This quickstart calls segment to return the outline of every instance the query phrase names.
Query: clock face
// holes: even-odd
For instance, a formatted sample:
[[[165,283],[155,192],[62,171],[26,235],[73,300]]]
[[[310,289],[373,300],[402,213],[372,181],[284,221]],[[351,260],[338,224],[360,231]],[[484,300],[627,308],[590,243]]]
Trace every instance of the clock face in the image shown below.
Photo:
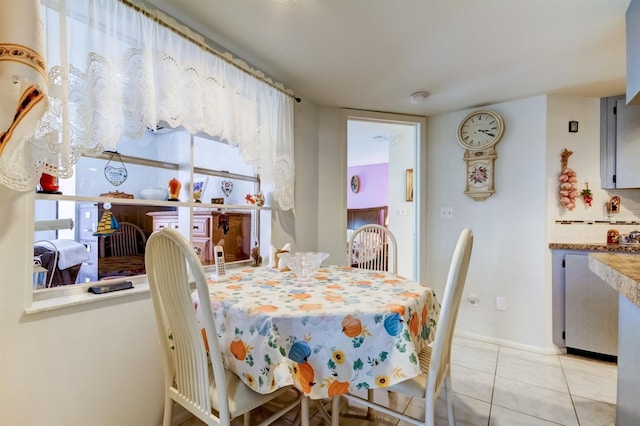
[[[458,139],[461,145],[469,150],[476,151],[481,151],[495,145],[500,139],[504,131],[504,124],[502,119],[496,112],[485,110],[473,112],[463,119],[458,128]]]

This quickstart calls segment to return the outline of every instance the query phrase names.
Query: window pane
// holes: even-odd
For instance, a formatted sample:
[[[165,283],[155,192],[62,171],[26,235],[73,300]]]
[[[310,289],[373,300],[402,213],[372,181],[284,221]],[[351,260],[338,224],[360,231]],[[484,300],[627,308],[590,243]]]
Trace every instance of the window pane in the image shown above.
[[[182,130],[164,130],[159,132],[150,132],[139,141],[123,140],[117,145],[117,153],[105,153],[101,158],[83,157],[77,162],[74,178],[60,181],[60,188],[64,195],[90,197],[103,197],[107,194],[137,199],[149,198],[148,188],[157,188],[162,196],[160,205],[135,205],[119,202],[120,198],[111,198],[110,207],[101,202],[36,200],[35,209],[35,220],[73,219],[74,229],[36,230],[34,240],[38,242],[33,252],[47,271],[47,277],[33,284],[38,288],[133,276],[145,273],[144,254],[146,239],[156,230],[166,227],[178,230],[189,239],[204,265],[214,264],[213,245],[221,245],[224,249],[226,262],[243,261],[250,258],[251,249],[258,239],[258,215],[257,211],[238,209],[246,204],[245,196],[259,191],[259,181],[243,161],[237,148],[213,140],[195,137]],[[169,181],[175,178],[180,182],[182,187],[179,196],[180,203],[165,202],[169,189]],[[95,235],[104,219],[107,227],[119,225],[119,229],[111,234]],[[210,205],[213,198],[219,198],[230,208],[222,209]],[[114,176],[125,181],[116,186],[108,179]],[[185,204],[201,200],[201,207]],[[192,159],[199,172],[192,174]],[[194,197],[193,186],[198,190],[198,197]],[[59,264],[63,257],[67,263]]]

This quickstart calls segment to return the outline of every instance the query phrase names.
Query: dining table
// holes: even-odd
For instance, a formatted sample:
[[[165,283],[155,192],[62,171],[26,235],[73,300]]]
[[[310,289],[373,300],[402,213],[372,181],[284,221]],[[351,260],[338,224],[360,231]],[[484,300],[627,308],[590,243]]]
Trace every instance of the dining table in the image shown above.
[[[219,277],[212,275],[208,282],[209,292],[225,366],[257,393],[270,393],[279,388],[292,385],[306,397],[313,400],[332,398],[348,392],[386,387],[421,374],[418,353],[434,339],[440,305],[433,290],[425,285],[393,273],[333,265],[322,266],[303,282],[291,271],[262,267],[250,267],[234,269]],[[201,302],[194,291],[192,299],[198,315]]]

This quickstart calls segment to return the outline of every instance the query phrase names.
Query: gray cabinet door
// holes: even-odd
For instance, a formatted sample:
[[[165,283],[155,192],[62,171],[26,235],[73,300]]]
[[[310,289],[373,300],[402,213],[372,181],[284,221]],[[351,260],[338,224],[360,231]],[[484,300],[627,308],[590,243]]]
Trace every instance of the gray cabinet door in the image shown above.
[[[616,188],[640,188],[640,106],[627,106],[623,100],[616,101],[616,155]]]
[[[603,354],[616,356],[618,349],[618,293],[588,269],[588,254],[566,254],[565,259],[565,339],[566,347]]]

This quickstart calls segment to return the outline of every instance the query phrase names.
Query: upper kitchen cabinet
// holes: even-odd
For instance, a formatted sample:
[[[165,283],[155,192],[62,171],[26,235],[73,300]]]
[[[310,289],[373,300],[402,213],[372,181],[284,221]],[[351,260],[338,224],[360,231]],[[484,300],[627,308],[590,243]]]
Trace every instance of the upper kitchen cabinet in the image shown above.
[[[629,104],[635,104],[640,105],[640,0],[632,0],[626,11],[626,24],[627,44],[626,48],[627,60],[627,74],[626,79],[627,89],[626,102]]]
[[[601,98],[601,187],[607,189],[640,188],[640,169],[637,165],[640,161],[640,105],[627,105],[625,95]]]

